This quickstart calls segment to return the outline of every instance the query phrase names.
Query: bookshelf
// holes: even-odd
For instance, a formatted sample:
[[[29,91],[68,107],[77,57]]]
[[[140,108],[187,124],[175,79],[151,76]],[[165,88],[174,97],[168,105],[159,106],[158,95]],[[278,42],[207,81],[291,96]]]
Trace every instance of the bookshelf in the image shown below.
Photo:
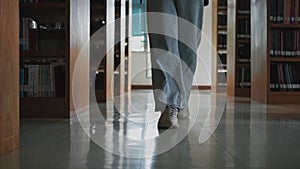
[[[251,41],[251,60],[252,64],[251,67],[252,81],[251,96],[253,100],[265,103],[276,104],[287,104],[291,103],[300,104],[299,75],[300,71],[299,52],[300,49],[299,44],[299,32],[300,28],[299,17],[299,1],[268,0],[266,1],[251,1],[251,19],[252,27],[251,32],[252,36]]]
[[[91,4],[90,10],[91,8],[90,19],[91,26],[90,31],[90,37],[100,29],[104,27],[108,21],[106,16],[108,11],[107,10],[107,5],[106,0],[91,0]],[[98,68],[96,73],[95,86],[95,95],[98,102],[105,102],[106,100],[106,76],[107,78],[106,71],[107,68],[106,63],[106,55],[100,64],[101,65],[95,65],[99,67]],[[94,43],[99,48],[106,49],[106,41],[107,43],[106,37],[108,36],[103,35],[99,35],[99,37],[92,39],[91,40],[91,47],[93,47]],[[97,42],[92,42],[95,40]],[[93,65],[93,63],[90,64]]]
[[[19,87],[18,83],[19,77],[19,50],[18,25],[18,6],[19,8],[18,0],[1,0],[0,3],[0,25],[0,65],[1,69],[0,74],[0,78],[1,82],[0,87],[0,92],[2,96],[0,99],[0,150],[0,156],[15,150],[19,147],[19,139],[20,135],[19,130]]]
[[[250,0],[228,0],[228,29],[227,34],[228,32],[227,41],[228,47],[227,52],[228,50],[227,59],[227,95],[230,96],[246,97],[250,97],[251,93],[251,58],[250,60],[251,52],[251,31],[250,16],[251,18],[250,11]]]
[[[74,67],[81,48],[89,37],[89,22],[85,22],[89,16],[89,1],[71,0],[19,0],[20,14],[19,24],[20,28],[20,101],[21,117],[40,118],[70,118],[74,109],[71,90],[73,73]],[[83,105],[88,103],[88,85],[83,83],[82,86],[82,92],[79,100]]]
[[[211,90],[214,92],[221,91],[223,91],[227,84],[226,85],[227,65],[227,0],[214,0],[216,1],[212,1],[212,13],[213,17],[212,24],[213,31],[212,40],[212,44],[213,44],[215,48],[213,52],[216,57],[212,58],[212,86]]]

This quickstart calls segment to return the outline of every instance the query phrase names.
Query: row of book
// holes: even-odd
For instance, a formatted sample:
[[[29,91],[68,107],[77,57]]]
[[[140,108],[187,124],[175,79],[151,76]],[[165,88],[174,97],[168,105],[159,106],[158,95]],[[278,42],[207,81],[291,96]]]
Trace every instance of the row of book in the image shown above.
[[[33,3],[37,3],[41,0],[19,0],[20,3],[28,3],[26,2]]]
[[[237,57],[238,62],[243,63],[248,63],[252,60],[250,59],[251,53],[251,47],[250,43],[241,43],[239,44],[238,45]]]
[[[20,46],[20,50],[24,51],[31,50],[37,50],[37,47],[36,43],[37,39],[36,32],[37,26],[37,22],[30,18],[22,17],[20,17],[19,20],[19,30],[20,40],[19,42]]]
[[[48,49],[51,47],[54,49],[59,49],[64,48],[65,45],[64,40],[65,37],[63,33],[60,39],[59,37],[54,43],[53,38],[54,37],[48,36],[48,38],[42,38],[42,36],[38,33],[42,33],[44,31],[49,31],[48,34],[50,30],[53,32],[58,31],[65,30],[65,24],[63,23],[58,22],[54,23],[38,23],[34,20],[32,18],[20,17],[19,22],[19,28],[20,40],[19,42],[21,51],[32,51],[41,50],[46,46],[45,48]]]
[[[271,29],[270,32],[270,53],[271,57],[300,57],[300,30],[298,29]]]
[[[251,35],[251,29],[250,20],[248,19],[240,19],[239,21],[238,19],[237,28],[237,32],[238,32],[237,36],[238,38],[247,39],[251,38],[250,33]]]
[[[221,34],[219,34],[218,37],[218,48],[222,48],[223,49],[227,48],[227,35]]]
[[[227,21],[227,15],[219,15],[218,18],[218,26],[223,26],[224,28],[224,25],[226,29]]]
[[[239,67],[238,70],[238,74],[237,85],[236,83],[237,87],[243,88],[247,88],[251,87],[251,68],[249,67]]]
[[[227,9],[227,0],[218,0],[218,3],[219,9]]]
[[[300,9],[299,11],[300,5],[300,0],[270,0],[270,20],[271,22],[282,23],[299,23],[300,21]]]
[[[300,91],[300,75],[299,77],[300,71],[300,63],[271,63],[270,66],[270,87],[271,91]]]
[[[29,65],[23,65],[20,69],[20,97],[64,97],[65,95],[65,66],[61,64],[57,64],[52,63],[54,64],[44,65],[39,65],[35,64]]]
[[[242,14],[246,15],[250,14],[250,0],[239,0],[238,3],[238,11],[237,9],[238,14]]]

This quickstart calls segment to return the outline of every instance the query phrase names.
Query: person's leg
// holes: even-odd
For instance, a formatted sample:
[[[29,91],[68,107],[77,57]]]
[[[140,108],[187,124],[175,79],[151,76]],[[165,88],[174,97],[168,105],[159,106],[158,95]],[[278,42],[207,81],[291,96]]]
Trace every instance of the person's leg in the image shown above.
[[[182,76],[184,79],[184,84],[183,88],[186,90],[181,90],[185,92],[182,93],[183,97],[182,104],[183,104],[182,108],[188,108],[188,101],[190,96],[190,92],[192,87],[192,84],[197,63],[197,54],[196,52],[201,40],[201,32],[203,21],[203,0],[177,0],[177,13],[178,17],[183,19],[189,22],[195,26],[190,27],[192,25],[184,23],[179,20],[178,25],[178,35],[179,55],[183,62],[182,65]],[[183,44],[187,42],[189,44]]]
[[[176,0],[148,0],[147,3],[148,12],[156,12],[155,16],[148,14],[148,20],[147,24],[149,35],[151,57],[152,71],[152,83],[154,92],[155,104],[155,111],[163,111],[165,108],[165,106],[171,106],[180,107],[180,100],[178,100],[180,93],[180,85],[178,85],[178,81],[181,81],[176,79],[178,75],[178,67],[180,67],[180,59],[179,55],[177,38],[178,34],[178,25],[177,20],[171,19],[169,15],[163,15],[166,14],[170,14],[176,16],[177,14],[176,8],[175,4]],[[158,34],[150,33],[158,30]],[[176,38],[165,36],[167,34],[172,36]],[[158,12],[160,14],[158,17]]]

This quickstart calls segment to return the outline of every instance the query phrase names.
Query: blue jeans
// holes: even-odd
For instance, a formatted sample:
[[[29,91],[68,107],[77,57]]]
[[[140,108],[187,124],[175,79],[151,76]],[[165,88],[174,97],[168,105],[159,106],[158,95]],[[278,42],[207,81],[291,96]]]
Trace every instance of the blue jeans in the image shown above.
[[[179,17],[193,24],[197,30],[188,28],[188,31],[185,26],[188,25],[180,19],[171,19],[162,15],[161,17],[154,17],[149,14],[147,18],[148,22],[147,26],[149,34],[152,69],[152,84],[154,92],[155,104],[155,111],[161,111],[167,106],[174,106],[178,108],[187,108],[191,89],[197,62],[197,56],[196,52],[201,40],[201,33],[203,18],[203,0],[147,0],[147,12],[156,12]],[[160,33],[153,33],[159,26]]]

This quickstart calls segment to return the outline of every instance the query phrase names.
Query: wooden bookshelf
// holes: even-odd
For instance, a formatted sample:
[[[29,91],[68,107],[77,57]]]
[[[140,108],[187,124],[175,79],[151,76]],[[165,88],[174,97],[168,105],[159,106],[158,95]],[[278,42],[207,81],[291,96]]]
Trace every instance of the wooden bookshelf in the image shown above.
[[[74,109],[72,91],[72,80],[74,67],[80,51],[89,37],[89,22],[85,21],[89,19],[89,1],[73,0],[61,0],[60,2],[49,0],[45,0],[42,2],[28,2],[20,1],[20,39],[27,39],[26,43],[21,43],[20,48],[20,69],[24,69],[29,65],[38,65],[37,70],[33,70],[35,77],[32,79],[26,79],[28,83],[34,84],[34,95],[28,94],[32,92],[32,89],[29,85],[30,92],[26,93],[24,88],[20,100],[21,104],[20,108],[21,112],[21,117],[28,118],[69,118],[73,115]],[[88,80],[82,83],[82,90],[80,94],[80,99],[76,100],[83,106],[88,104]],[[41,67],[44,66],[50,67],[45,71],[51,72],[53,64],[60,68],[58,72],[53,67],[53,75],[48,74],[46,78],[45,74],[41,74]],[[47,91],[42,94],[43,90],[40,83],[45,79],[49,79],[43,84]],[[53,88],[55,94],[50,94],[50,88]],[[21,88],[29,84],[21,84]],[[30,22],[31,26],[26,25]],[[58,81],[61,84],[58,86]]]
[[[227,5],[227,0],[214,0],[216,1],[211,1],[212,5],[212,29],[213,27],[212,42],[214,48],[212,52],[214,56],[212,59],[212,83],[211,88],[212,92],[225,91],[226,84],[227,64],[227,31],[227,12],[228,14]]]
[[[246,97],[250,97],[251,93],[250,82],[251,84],[250,65],[250,58],[251,54],[250,49],[250,4],[250,0],[228,0],[228,31],[227,41],[228,47],[227,62],[228,66],[227,71],[227,95],[230,96]]]
[[[280,65],[290,64],[292,66],[295,64],[300,64],[299,56],[290,56],[282,55],[282,51],[286,50],[281,45],[280,49],[274,49],[274,41],[273,37],[279,35],[274,31],[278,30],[282,32],[289,30],[300,31],[299,22],[287,22],[280,20],[274,20],[273,14],[273,8],[271,11],[271,3],[278,1],[276,0],[269,0],[265,1],[251,1],[251,19],[252,27],[251,32],[252,36],[251,41],[251,63],[252,85],[251,92],[252,100],[272,104],[300,104],[300,93],[297,87],[290,87],[286,88],[284,87],[295,83],[294,79],[289,85],[288,83],[286,74],[279,74],[278,69],[281,71]],[[275,50],[279,50],[282,56],[276,56]],[[282,39],[278,41],[283,44],[286,42]],[[283,1],[283,7],[287,1]],[[294,39],[289,38],[289,42]],[[286,72],[290,73],[290,71],[283,70]],[[294,67],[299,67],[298,65],[294,65]],[[292,5],[292,7],[298,6],[296,5]],[[300,71],[296,74],[299,75]],[[294,74],[292,74],[287,76],[291,76]],[[284,9],[285,10],[289,8]]]

